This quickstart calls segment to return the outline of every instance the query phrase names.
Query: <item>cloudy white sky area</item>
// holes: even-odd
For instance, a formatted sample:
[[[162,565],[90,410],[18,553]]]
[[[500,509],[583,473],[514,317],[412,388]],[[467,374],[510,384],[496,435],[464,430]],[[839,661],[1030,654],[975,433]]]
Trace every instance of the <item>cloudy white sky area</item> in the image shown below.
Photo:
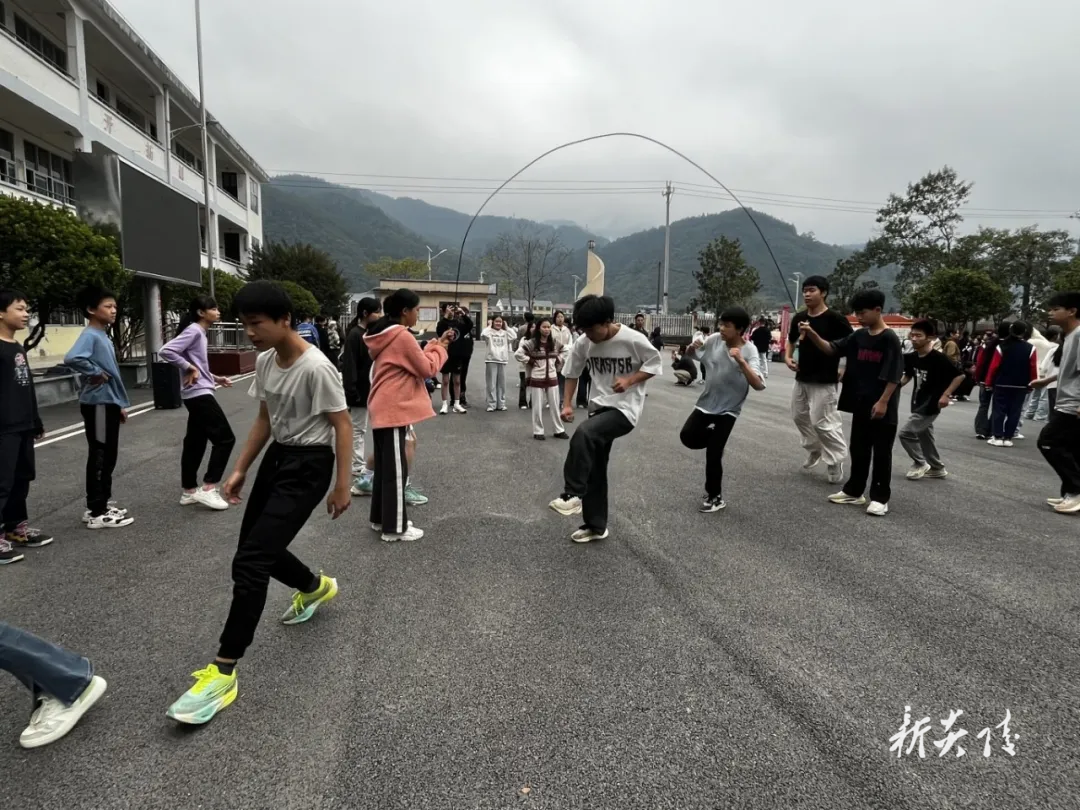
[[[710,0],[283,0],[202,0],[208,104],[215,115],[272,174],[290,170],[314,174],[471,212],[485,196],[461,189],[489,187],[561,141],[622,129],[647,134],[683,151],[761,209],[833,243],[858,243],[872,234],[874,209],[892,191],[947,163],[976,184],[971,204],[969,211],[966,225],[1077,227],[1062,215],[1080,208],[1080,47],[1080,4],[1072,0],[760,0],[751,4]],[[562,151],[539,163],[492,203],[488,212],[579,222],[607,234],[663,224],[662,181],[674,180],[673,219],[721,210],[731,204],[715,197],[708,178],[657,147],[627,139],[610,139]],[[189,87],[197,88],[193,6],[191,0],[112,0]]]

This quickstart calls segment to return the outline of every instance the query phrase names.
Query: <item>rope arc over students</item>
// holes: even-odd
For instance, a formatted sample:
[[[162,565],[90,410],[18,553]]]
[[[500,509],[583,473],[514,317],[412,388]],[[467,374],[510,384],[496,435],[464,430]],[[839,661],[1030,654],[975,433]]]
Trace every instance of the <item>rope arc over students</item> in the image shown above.
[[[682,159],[701,172],[725,191],[748,217],[760,236],[779,276],[786,296],[792,305],[793,309],[797,308],[790,292],[782,270],[768,241],[752,213],[728,187],[699,164],[675,148],[659,140],[643,134],[632,132],[617,131],[577,139],[559,145],[546,151],[526,164],[496,188],[484,201],[472,217],[463,236],[459,251],[455,281],[454,298],[458,297],[464,250],[471,228],[488,204],[499,192],[527,170],[544,158],[563,149],[589,142],[614,137],[628,137],[640,139],[661,147]]]

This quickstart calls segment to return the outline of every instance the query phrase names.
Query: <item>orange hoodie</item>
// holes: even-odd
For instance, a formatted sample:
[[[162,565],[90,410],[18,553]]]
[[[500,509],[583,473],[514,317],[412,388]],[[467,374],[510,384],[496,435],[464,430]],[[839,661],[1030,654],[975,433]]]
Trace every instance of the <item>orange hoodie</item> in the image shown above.
[[[422,351],[414,335],[401,325],[393,324],[376,333],[365,335],[364,340],[373,361],[372,380],[367,406],[370,426],[374,429],[401,427],[415,424],[435,415],[425,383],[426,379],[435,376],[447,360],[447,350],[437,342],[431,340]]]

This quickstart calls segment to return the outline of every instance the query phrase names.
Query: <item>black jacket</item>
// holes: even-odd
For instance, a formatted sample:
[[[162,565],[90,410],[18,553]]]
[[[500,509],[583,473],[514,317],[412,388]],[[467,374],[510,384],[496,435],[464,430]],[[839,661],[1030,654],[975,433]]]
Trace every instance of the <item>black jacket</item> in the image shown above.
[[[366,407],[370,388],[370,373],[373,362],[363,339],[364,331],[360,326],[354,326],[349,331],[346,337],[342,362],[342,374],[347,406],[352,407]]]
[[[474,322],[465,314],[457,318],[449,319],[444,317],[437,323],[436,334],[440,336],[449,329],[454,329],[458,337],[449,345],[448,354],[454,357],[468,357],[473,353],[474,343],[472,331]]]

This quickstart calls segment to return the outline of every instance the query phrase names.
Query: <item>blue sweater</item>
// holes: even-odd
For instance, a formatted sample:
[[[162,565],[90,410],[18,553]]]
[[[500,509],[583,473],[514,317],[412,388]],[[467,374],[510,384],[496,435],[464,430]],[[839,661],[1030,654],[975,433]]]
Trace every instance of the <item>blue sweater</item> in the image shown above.
[[[113,345],[107,334],[102,330],[92,327],[86,327],[65,357],[64,363],[85,378],[107,374],[109,379],[101,384],[93,384],[86,380],[80,394],[80,402],[88,405],[111,404],[125,408],[130,405],[122,380]]]

